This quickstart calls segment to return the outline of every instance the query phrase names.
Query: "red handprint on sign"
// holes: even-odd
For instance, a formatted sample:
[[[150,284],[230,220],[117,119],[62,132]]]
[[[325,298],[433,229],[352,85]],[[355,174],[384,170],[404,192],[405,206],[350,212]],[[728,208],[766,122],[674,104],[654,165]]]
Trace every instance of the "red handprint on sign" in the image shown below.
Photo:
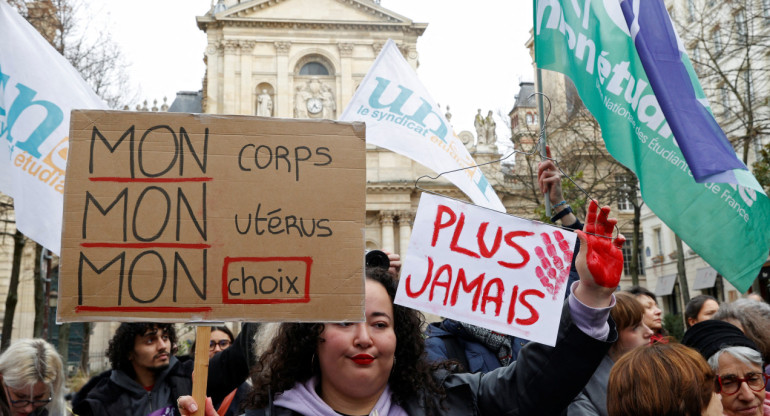
[[[539,259],[541,265],[536,267],[536,274],[541,283],[549,293],[553,295],[553,299],[556,299],[561,288],[568,279],[573,254],[573,250],[560,231],[556,230],[553,234],[556,241],[563,254],[563,258],[558,254],[557,249],[548,233],[540,233],[545,246],[545,250],[539,246],[535,246],[535,252]]]

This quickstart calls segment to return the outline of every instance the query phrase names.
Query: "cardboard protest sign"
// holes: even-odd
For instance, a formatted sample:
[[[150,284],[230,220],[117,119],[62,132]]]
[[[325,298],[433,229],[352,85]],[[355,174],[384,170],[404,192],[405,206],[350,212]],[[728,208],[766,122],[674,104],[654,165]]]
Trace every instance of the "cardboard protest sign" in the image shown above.
[[[65,188],[58,321],[145,320],[173,322],[207,320],[295,321],[360,321],[363,317],[363,273],[365,198],[365,127],[360,123],[259,118],[258,117],[105,111],[73,111]]]
[[[549,345],[555,344],[574,247],[576,234],[537,222],[529,221],[451,199],[423,193],[420,201],[408,250],[402,269],[396,300],[397,304],[417,309]]]

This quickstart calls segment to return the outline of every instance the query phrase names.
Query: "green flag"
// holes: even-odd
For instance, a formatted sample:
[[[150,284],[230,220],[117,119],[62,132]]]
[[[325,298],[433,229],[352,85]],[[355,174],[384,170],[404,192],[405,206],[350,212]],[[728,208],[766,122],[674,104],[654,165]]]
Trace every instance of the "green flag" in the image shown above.
[[[573,81],[584,103],[600,124],[607,149],[620,162],[635,172],[639,179],[643,199],[653,212],[696,252],[739,290],[745,293],[757,276],[770,251],[770,201],[754,177],[747,171],[735,170],[735,183],[696,183],[653,91],[637,52],[618,0],[593,1],[585,0],[534,0],[535,59],[539,68],[562,72]],[[696,92],[703,96],[688,57],[683,53],[682,61],[696,86]]]

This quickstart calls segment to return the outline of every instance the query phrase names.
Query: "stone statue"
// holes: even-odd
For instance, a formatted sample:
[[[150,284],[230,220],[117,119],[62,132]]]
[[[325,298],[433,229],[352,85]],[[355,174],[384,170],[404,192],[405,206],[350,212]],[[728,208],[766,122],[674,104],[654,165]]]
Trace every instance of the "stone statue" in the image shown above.
[[[495,144],[497,139],[496,134],[496,122],[494,121],[493,112],[490,110],[487,117],[486,117],[484,125],[485,125],[486,133],[485,137],[486,139],[486,143],[491,145]]]
[[[486,131],[485,120],[481,113],[481,109],[477,109],[477,115],[475,116],[474,125],[477,135],[477,144],[486,143]]]
[[[315,77],[296,87],[294,102],[294,118],[315,118],[336,119],[336,102],[332,88],[323,83]]]
[[[302,85],[298,85],[296,88],[294,104],[294,118],[308,118],[307,103],[308,98],[312,95],[307,91],[306,87]]]
[[[266,89],[263,89],[260,95],[258,95],[257,102],[257,116],[270,117],[272,116],[273,108],[272,97],[268,94]]]
[[[322,117],[325,119],[336,119],[336,103],[331,88],[324,84],[321,87],[321,97],[323,105],[323,112]]]

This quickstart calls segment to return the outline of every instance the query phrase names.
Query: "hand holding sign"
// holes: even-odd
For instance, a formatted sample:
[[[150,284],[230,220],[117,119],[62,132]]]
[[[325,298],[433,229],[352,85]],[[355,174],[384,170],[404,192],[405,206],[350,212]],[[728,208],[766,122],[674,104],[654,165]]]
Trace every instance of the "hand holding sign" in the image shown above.
[[[618,284],[623,267],[623,257],[621,249],[626,239],[620,234],[613,240],[612,236],[617,219],[608,217],[610,209],[608,206],[602,207],[600,211],[597,203],[593,199],[590,203],[584,231],[576,231],[581,242],[581,249],[576,260],[576,265],[580,278],[580,283],[575,291],[575,296],[586,305],[593,307],[606,307],[611,302],[611,296]]]

